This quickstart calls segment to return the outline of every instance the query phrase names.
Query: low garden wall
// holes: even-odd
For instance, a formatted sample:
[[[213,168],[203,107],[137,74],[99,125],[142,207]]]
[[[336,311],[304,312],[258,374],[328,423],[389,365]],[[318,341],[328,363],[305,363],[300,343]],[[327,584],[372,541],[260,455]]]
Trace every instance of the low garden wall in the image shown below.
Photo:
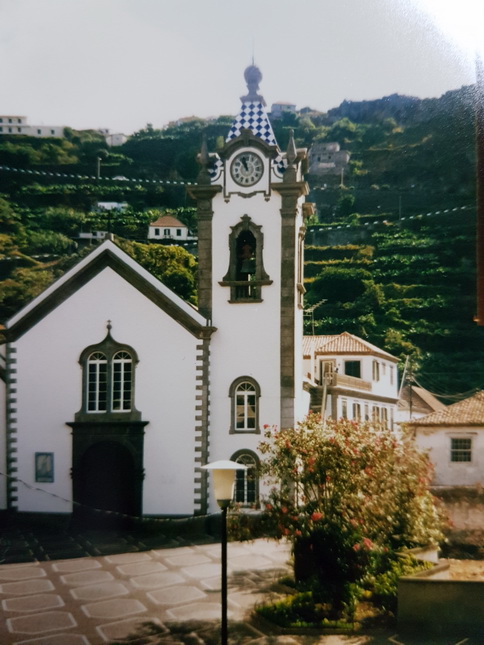
[[[398,624],[401,631],[415,632],[421,635],[438,635],[457,634],[461,636],[467,636],[471,634],[482,634],[484,630],[484,580],[462,580],[450,579],[449,564],[440,564],[430,569],[413,576],[404,577],[399,580],[398,593]]]

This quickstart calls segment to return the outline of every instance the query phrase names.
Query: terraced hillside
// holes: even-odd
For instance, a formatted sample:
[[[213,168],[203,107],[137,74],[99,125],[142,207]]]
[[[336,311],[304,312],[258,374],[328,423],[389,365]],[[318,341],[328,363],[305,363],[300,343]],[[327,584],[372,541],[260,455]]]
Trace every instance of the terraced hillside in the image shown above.
[[[484,330],[474,323],[475,305],[475,212],[471,210],[456,215],[451,214],[380,225],[362,235],[361,225],[345,229],[346,242],[338,245],[309,245],[306,250],[306,274],[307,302],[309,306],[320,303],[306,319],[307,333],[337,333],[348,331],[369,340],[404,360],[409,356],[417,381],[434,393],[459,397],[476,388],[484,388]],[[324,241],[324,232],[318,230],[317,238]],[[317,236],[310,232],[308,238]]]

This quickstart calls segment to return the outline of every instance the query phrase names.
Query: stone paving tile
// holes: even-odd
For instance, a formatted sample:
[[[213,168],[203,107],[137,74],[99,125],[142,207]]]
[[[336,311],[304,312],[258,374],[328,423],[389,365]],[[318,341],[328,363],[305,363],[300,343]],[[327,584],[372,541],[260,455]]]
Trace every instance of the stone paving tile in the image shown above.
[[[99,618],[111,620],[136,614],[142,613],[147,611],[147,607],[138,600],[134,599],[121,599],[119,598],[95,603],[90,603],[82,606],[82,609],[87,616],[91,618]]]
[[[65,585],[72,586],[90,585],[104,583],[115,579],[109,571],[95,569],[93,570],[82,571],[61,576],[60,579]]]
[[[166,571],[132,578],[131,583],[132,581],[133,586],[139,589],[149,589],[160,588],[173,585],[180,583],[185,582],[184,578],[176,572]]]
[[[121,575],[128,576],[140,576],[145,574],[154,573],[167,570],[166,566],[160,562],[155,562],[151,560],[146,561],[137,562],[121,566],[117,566],[116,569]]]
[[[123,639],[132,634],[144,623],[152,623],[160,627],[161,633],[168,633],[168,629],[161,623],[158,617],[154,616],[145,616],[142,618],[133,618],[121,621],[105,624],[98,627],[98,631],[105,641],[109,641]]]
[[[13,582],[0,585],[0,594],[13,595],[27,595],[35,593],[41,593],[54,590],[54,587],[51,581],[47,579],[36,579],[32,580],[26,580],[22,582]]]
[[[121,582],[116,581],[102,584],[85,586],[69,590],[74,599],[86,601],[89,600],[101,600],[126,595],[130,592],[126,585]]]
[[[40,594],[36,595],[18,597],[7,599],[2,601],[2,606],[6,611],[29,612],[58,608],[64,606],[64,602],[61,596],[53,594]]]
[[[46,612],[7,619],[7,624],[10,632],[20,634],[29,634],[33,635],[47,633],[47,632],[63,630],[76,626],[77,623],[71,613],[62,611],[55,612]]]
[[[184,585],[182,586],[176,586],[153,591],[147,594],[148,598],[154,603],[158,605],[176,605],[194,601],[205,597],[208,595],[196,587]]]
[[[97,569],[101,568],[102,565],[96,560],[92,558],[82,558],[84,559],[66,560],[68,561],[57,562],[52,565],[53,571],[63,573],[71,573],[88,570]]]
[[[0,569],[0,580],[11,580],[18,581],[26,579],[41,578],[46,576],[45,571],[40,567],[28,567],[24,566],[22,567],[14,567],[7,569]]]
[[[146,561],[151,561],[151,555],[147,553],[142,553],[139,552],[135,553],[128,553],[109,556],[106,556],[105,560],[110,563],[117,564],[127,564],[135,562]]]
[[[175,567],[180,566],[186,567],[194,565],[209,563],[213,562],[210,558],[205,555],[201,553],[196,553],[190,554],[184,553],[169,557],[164,557],[164,560],[169,564]]]

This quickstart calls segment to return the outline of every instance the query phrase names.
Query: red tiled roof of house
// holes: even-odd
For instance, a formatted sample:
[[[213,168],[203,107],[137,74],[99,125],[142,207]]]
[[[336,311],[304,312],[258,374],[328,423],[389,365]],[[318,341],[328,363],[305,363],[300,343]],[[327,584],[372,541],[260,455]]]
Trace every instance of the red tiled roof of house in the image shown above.
[[[303,353],[305,357],[309,357],[312,353],[319,354],[356,354],[377,355],[389,359],[396,363],[398,359],[376,346],[362,339],[347,332],[337,335],[329,335],[307,336],[303,336]]]
[[[154,222],[150,223],[150,226],[165,227],[182,227],[187,228],[185,224],[184,224],[174,217],[170,215],[162,215]]]
[[[455,426],[484,426],[484,390],[481,390],[471,397],[448,406],[445,409],[434,412],[428,415],[412,421],[410,425],[413,427],[418,426],[434,426],[438,425]]]

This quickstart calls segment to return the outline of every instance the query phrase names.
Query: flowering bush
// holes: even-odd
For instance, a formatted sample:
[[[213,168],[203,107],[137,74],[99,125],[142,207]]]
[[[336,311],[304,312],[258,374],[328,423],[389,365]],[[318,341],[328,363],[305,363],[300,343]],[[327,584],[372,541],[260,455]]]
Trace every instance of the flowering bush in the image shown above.
[[[292,542],[296,580],[316,580],[319,593],[328,595],[339,612],[349,601],[349,590],[370,571],[385,570],[396,550],[430,543],[437,544],[442,538],[443,519],[428,488],[432,474],[431,465],[426,455],[417,450],[410,438],[398,438],[392,431],[382,427],[348,420],[326,421],[323,427],[319,415],[311,414],[293,429],[266,428],[265,439],[259,446],[263,455],[262,472],[272,487],[265,505],[265,514],[279,534]]]

